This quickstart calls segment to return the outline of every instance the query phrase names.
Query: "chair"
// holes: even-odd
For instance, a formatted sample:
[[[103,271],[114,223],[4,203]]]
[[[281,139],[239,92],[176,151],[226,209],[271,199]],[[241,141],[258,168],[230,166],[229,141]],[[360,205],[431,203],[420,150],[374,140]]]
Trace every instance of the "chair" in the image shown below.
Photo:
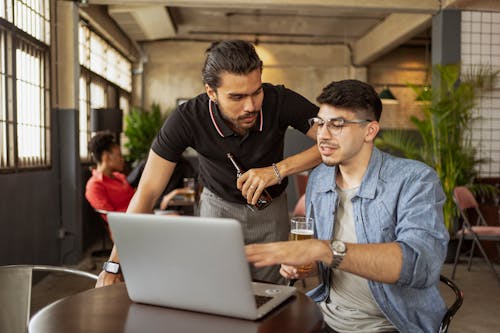
[[[95,257],[109,257],[110,254],[112,249],[106,248],[106,238],[109,237],[113,242],[113,240],[109,227],[106,217],[109,212],[105,210],[97,209],[94,208],[94,211],[98,214],[100,219],[101,219],[102,224],[101,228],[102,246],[100,250],[96,250],[92,252],[92,256]]]
[[[446,277],[440,274],[440,281],[444,283],[451,288],[455,295],[455,300],[452,305],[448,307],[448,309],[443,318],[440,325],[438,333],[446,333],[448,330],[451,321],[458,310],[461,306],[463,302],[464,294],[463,292],[456,284]]]
[[[96,275],[83,271],[64,267],[40,265],[11,265],[7,266],[0,266],[0,332],[10,332],[14,333],[21,332],[27,332],[31,309],[33,274],[34,271],[54,273],[63,273],[83,277],[92,281],[92,287],[97,279]]]
[[[302,195],[297,201],[293,211],[293,216],[304,216],[306,215],[305,198],[305,194],[302,194]]]
[[[464,240],[471,240],[472,244],[469,255],[468,262],[468,272],[470,270],[475,247],[477,245],[482,255],[488,264],[500,284],[500,278],[493,265],[487,255],[481,243],[482,240],[496,242],[497,251],[500,255],[500,226],[488,226],[488,225],[479,208],[479,206],[476,200],[470,191],[465,186],[455,187],[453,197],[455,202],[460,212],[463,222],[462,228],[456,233],[459,241],[454,261],[453,269],[451,277],[454,279],[457,265],[462,245]],[[466,209],[474,209],[477,215],[477,220],[473,225],[470,221],[466,213]]]
[[[438,333],[446,333],[453,318],[456,313],[463,303],[464,295],[463,291],[453,282],[443,275],[440,275],[440,281],[447,285],[447,286],[451,288],[455,295],[455,299],[451,306],[449,306],[447,311],[444,316],[440,324],[439,328]],[[297,279],[293,279],[289,281],[288,286],[292,286],[296,283]]]

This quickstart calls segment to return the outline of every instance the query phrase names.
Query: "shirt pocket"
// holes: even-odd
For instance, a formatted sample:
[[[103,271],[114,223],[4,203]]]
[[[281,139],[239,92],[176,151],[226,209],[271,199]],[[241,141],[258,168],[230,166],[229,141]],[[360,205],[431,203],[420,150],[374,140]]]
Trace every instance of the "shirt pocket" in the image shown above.
[[[389,211],[388,207],[381,202],[376,202],[375,207],[374,216],[376,216],[376,221],[370,221],[372,225],[376,225],[378,229],[377,232],[379,236],[379,242],[392,242],[396,240],[396,232],[395,234],[396,226],[396,216]]]

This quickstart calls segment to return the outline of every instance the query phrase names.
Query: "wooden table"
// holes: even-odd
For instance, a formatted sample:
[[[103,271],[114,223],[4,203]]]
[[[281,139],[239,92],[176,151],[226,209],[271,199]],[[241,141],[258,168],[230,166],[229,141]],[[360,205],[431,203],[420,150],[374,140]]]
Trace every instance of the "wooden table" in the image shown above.
[[[302,333],[319,331],[324,323],[320,308],[309,298],[300,292],[259,321],[251,321],[168,308],[133,303],[129,298],[124,284],[120,283],[106,287],[88,290],[60,300],[44,308],[31,319],[29,327],[29,333],[90,332],[96,333],[133,332],[145,333],[164,332],[177,332],[181,333],[202,332],[208,333],[215,332],[261,333],[272,332]]]

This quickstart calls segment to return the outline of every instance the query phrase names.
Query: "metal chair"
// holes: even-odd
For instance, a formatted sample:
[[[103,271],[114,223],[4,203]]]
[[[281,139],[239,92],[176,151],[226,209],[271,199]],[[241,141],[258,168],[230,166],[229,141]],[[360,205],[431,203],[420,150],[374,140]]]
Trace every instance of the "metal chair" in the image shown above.
[[[82,277],[95,281],[97,280],[97,276],[93,274],[83,271],[64,267],[41,265],[10,265],[8,266],[0,266],[0,332],[9,332],[14,333],[23,332],[27,332],[30,317],[33,279],[33,272],[36,271],[54,273],[64,273]]]
[[[446,277],[440,274],[440,281],[444,283],[451,288],[455,295],[455,299],[451,306],[449,306],[447,311],[444,316],[442,320],[439,328],[438,333],[446,333],[448,330],[451,321],[456,313],[463,303],[464,295],[463,291],[453,282]],[[288,286],[292,286],[296,283],[297,279],[293,279],[289,281]]]
[[[500,226],[488,226],[488,225],[479,208],[479,206],[476,200],[470,191],[465,186],[455,187],[453,197],[463,219],[463,223],[462,228],[456,233],[459,241],[455,257],[451,278],[454,279],[457,265],[462,245],[464,240],[471,240],[472,244],[469,255],[468,262],[468,271],[470,271],[473,256],[476,244],[482,255],[488,264],[500,284],[500,278],[484,249],[481,243],[482,240],[487,241],[496,241],[497,253],[500,253]],[[474,209],[477,215],[477,220],[473,225],[470,221],[466,213],[466,209]]]
[[[463,292],[456,284],[446,277],[440,274],[440,281],[444,283],[451,288],[455,295],[455,300],[451,306],[449,306],[447,311],[441,322],[438,333],[446,333],[448,330],[451,321],[458,310],[461,306],[463,302],[464,294]]]

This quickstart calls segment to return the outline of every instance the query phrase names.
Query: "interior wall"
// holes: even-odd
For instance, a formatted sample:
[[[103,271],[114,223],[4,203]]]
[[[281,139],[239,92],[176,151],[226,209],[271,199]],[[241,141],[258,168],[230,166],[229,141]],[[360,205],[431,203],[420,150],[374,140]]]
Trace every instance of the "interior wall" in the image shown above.
[[[343,46],[289,45],[265,44],[259,44],[256,48],[259,55],[264,62],[263,81],[283,85],[301,94],[313,102],[326,84],[332,81],[347,78],[354,72],[349,64],[348,50]],[[163,111],[175,107],[177,99],[187,99],[204,92],[201,76],[201,70],[205,57],[205,51],[211,44],[206,42],[187,42],[162,41],[142,44],[147,61],[144,65],[144,96],[146,109],[150,107],[153,102],[159,103]]]
[[[430,50],[426,51],[425,46],[401,46],[388,54],[378,59],[369,65],[367,69],[368,81],[379,93],[386,86],[389,88],[398,101],[398,104],[383,104],[383,109],[380,123],[382,129],[416,129],[410,119],[411,116],[422,117],[422,105],[415,101],[416,95],[414,91],[408,86],[409,83],[421,86],[429,82],[431,76],[427,69],[431,66],[430,61]]]
[[[59,193],[57,175],[54,169],[10,174],[0,174],[0,229],[0,265],[15,264],[31,264],[36,263],[59,264],[59,245],[57,239],[57,230],[59,226]]]

